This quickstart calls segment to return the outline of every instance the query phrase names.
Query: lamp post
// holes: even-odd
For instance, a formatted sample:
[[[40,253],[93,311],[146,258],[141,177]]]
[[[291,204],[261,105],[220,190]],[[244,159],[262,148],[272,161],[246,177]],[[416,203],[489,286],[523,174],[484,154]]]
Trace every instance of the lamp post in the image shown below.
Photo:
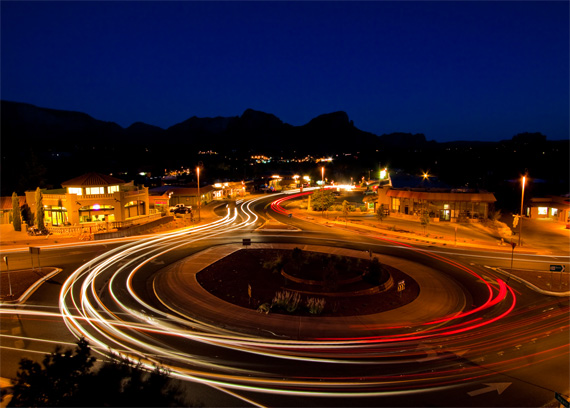
[[[324,166],[321,167],[322,179],[322,187],[324,187]]]
[[[519,224],[519,246],[522,246],[522,226],[523,212],[523,208],[524,194],[525,186],[526,176],[523,176],[522,181],[522,189],[521,202],[521,206]]]
[[[197,177],[198,195],[198,222],[200,222],[200,210],[201,204],[200,187],[200,179],[199,181],[200,173],[200,169],[198,165],[197,168]]]

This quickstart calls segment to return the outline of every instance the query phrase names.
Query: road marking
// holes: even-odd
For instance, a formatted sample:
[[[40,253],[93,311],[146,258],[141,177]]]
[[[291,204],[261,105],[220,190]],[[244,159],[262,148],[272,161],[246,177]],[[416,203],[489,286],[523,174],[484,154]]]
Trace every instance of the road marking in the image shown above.
[[[482,394],[494,391],[497,391],[499,395],[503,393],[506,388],[507,388],[513,383],[484,383],[487,387],[477,390],[469,392],[467,394],[473,397]]]

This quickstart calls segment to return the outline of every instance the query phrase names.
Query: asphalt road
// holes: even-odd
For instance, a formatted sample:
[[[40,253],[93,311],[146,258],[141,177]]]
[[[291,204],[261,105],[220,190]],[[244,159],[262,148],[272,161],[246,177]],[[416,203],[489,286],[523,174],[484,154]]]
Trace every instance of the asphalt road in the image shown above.
[[[145,363],[158,362],[169,366],[177,378],[210,385],[194,385],[192,392],[207,405],[232,406],[256,404],[274,406],[543,406],[554,402],[554,392],[569,395],[568,299],[545,296],[516,281],[509,281],[510,289],[500,283],[505,277],[491,267],[510,265],[510,254],[401,245],[371,234],[361,234],[311,223],[274,212],[267,205],[275,196],[247,204],[237,203],[238,213],[215,225],[114,247],[92,246],[41,252],[42,266],[58,266],[64,270],[41,287],[17,310],[2,304],[2,377],[14,376],[17,360],[24,355],[39,359],[40,354],[53,350],[53,344],[71,344],[77,335],[85,335],[100,353],[106,354],[108,348],[144,359]],[[216,312],[207,318],[182,313],[184,307],[173,296],[166,305],[157,293],[156,278],[168,267],[184,275],[184,265],[189,266],[199,254],[211,253],[210,260],[216,260],[217,249],[240,243],[243,238],[251,238],[254,243],[308,245],[363,252],[372,249],[376,255],[408,269],[419,276],[434,270],[463,294],[465,306],[451,316],[426,317],[428,325],[414,321],[413,316],[425,313],[435,301],[423,301],[409,311],[411,324],[376,328],[369,322],[365,332],[353,339],[348,326],[344,337],[334,341],[305,341],[238,330],[227,305],[203,297],[195,299]],[[515,262],[530,266],[551,262],[551,258],[528,254],[515,256]],[[297,229],[258,229],[269,217]],[[14,263],[24,268],[30,258],[28,254],[17,254]],[[179,280],[173,289],[183,289]],[[225,208],[219,208],[220,215],[228,212]],[[249,319],[263,319],[261,315]]]

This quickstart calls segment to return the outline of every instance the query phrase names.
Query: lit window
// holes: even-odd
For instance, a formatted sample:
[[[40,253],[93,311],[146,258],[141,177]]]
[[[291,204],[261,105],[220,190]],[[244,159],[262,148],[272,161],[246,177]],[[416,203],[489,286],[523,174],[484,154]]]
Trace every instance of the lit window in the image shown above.
[[[78,188],[70,187],[68,189],[68,193],[71,194],[83,195],[82,194],[82,188]]]
[[[119,191],[119,187],[118,185],[114,185],[112,186],[108,186],[108,194],[113,194],[111,193],[117,192]]]
[[[538,207],[538,214],[541,215],[547,215],[548,211],[548,207]]]
[[[92,188],[87,187],[86,189],[86,193],[87,195],[104,194],[104,187],[90,187]]]
[[[556,208],[551,208],[551,216],[557,216],[558,214],[558,209]]]

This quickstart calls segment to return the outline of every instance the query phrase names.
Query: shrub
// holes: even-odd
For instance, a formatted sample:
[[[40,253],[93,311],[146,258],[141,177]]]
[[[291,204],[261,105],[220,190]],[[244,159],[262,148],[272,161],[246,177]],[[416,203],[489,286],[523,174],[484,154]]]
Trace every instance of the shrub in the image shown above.
[[[367,271],[362,279],[370,284],[376,285],[381,284],[384,273],[384,269],[382,265],[377,258],[373,258],[368,267]]]
[[[275,273],[281,271],[285,264],[283,257],[283,256],[279,255],[274,259],[263,263],[263,267],[264,269],[268,269]]]
[[[286,310],[291,313],[295,311],[299,305],[300,299],[300,294],[296,292],[280,291],[276,293],[271,305],[271,308],[278,307]]]
[[[257,312],[260,313],[268,314],[271,306],[267,303],[263,303],[257,308]]]
[[[324,308],[326,301],[324,298],[317,298],[311,297],[307,299],[306,304],[307,308],[308,308],[310,313],[313,314],[321,314]]]

